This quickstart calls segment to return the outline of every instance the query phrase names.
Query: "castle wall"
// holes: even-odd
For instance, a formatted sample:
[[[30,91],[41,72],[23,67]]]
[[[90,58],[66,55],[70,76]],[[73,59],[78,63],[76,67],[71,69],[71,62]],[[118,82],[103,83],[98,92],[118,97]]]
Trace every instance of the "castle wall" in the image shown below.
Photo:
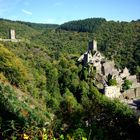
[[[140,87],[139,87],[137,88],[136,89],[136,97],[140,97]]]
[[[135,96],[136,98],[135,89],[128,89],[130,90],[126,90],[123,94],[124,98],[131,99],[135,98]]]
[[[120,88],[116,86],[106,86],[104,90],[106,91],[104,91],[106,96],[112,98],[119,98],[121,94],[120,92]]]
[[[107,62],[103,63],[104,71],[105,76],[108,76],[110,73],[112,75],[115,68],[114,67],[115,63],[114,65],[114,61],[105,61]]]
[[[88,45],[87,53],[86,51],[78,60],[79,62],[83,62],[83,64],[85,67],[88,63],[96,68],[97,75],[98,73],[104,80],[101,82],[104,87],[104,92],[107,97],[114,98],[118,98],[121,96],[128,96],[129,99],[133,98],[140,97],[140,83],[137,82],[137,80],[136,75],[130,75],[129,70],[126,68],[122,70],[124,71],[118,70],[120,69],[115,68],[115,64],[114,61],[110,61],[104,58],[100,52],[98,51],[97,50],[97,42],[95,41],[90,41]],[[128,80],[132,81],[132,84],[131,89],[130,89],[126,91],[122,94],[119,92],[121,92],[120,89],[122,89],[122,85],[124,82],[124,78],[128,79]],[[109,74],[114,78],[117,80],[117,86],[107,86],[107,77]]]
[[[123,96],[129,98],[127,99],[132,99],[140,97],[140,87],[135,88],[131,89],[125,91],[123,94]]]
[[[0,37],[0,41],[9,42],[20,42],[22,40],[18,39],[1,39]]]
[[[88,62],[88,54],[84,54],[83,63],[84,66],[86,66]]]
[[[129,71],[126,67],[124,70],[123,68],[123,71],[120,75],[121,78],[129,77],[130,75]]]
[[[137,78],[136,75],[131,75],[127,77],[126,78],[132,82],[132,84],[131,88],[135,88],[140,87],[140,83],[137,82]]]

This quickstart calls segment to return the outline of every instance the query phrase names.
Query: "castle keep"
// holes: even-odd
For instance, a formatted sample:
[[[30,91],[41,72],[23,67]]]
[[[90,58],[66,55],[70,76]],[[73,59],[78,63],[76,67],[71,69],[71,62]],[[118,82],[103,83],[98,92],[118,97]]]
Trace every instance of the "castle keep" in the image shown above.
[[[134,99],[136,96],[140,96],[140,84],[137,80],[136,75],[130,75],[129,70],[126,68],[122,70],[116,68],[113,60],[109,60],[106,58],[98,51],[97,46],[97,41],[94,40],[89,42],[87,50],[84,54],[79,57],[78,61],[84,64],[83,65],[83,66],[90,65],[94,66],[94,67],[96,70],[96,75],[100,76],[102,80],[102,84],[104,89],[104,94],[109,97],[114,98],[119,98],[119,97],[128,95],[129,97],[132,93]],[[126,79],[132,82],[131,88],[128,90],[124,91],[122,90],[122,86],[124,82],[125,78]],[[109,76],[111,76],[111,78],[116,80],[117,84],[118,85],[109,86],[107,81]]]
[[[11,40],[16,39],[15,32],[15,30],[11,29],[9,32],[9,36]]]
[[[17,42],[22,41],[20,39],[16,39],[16,33],[14,29],[10,29],[9,32],[9,38],[8,39],[4,39],[0,38],[0,41],[4,41],[5,42],[9,41],[13,42]]]

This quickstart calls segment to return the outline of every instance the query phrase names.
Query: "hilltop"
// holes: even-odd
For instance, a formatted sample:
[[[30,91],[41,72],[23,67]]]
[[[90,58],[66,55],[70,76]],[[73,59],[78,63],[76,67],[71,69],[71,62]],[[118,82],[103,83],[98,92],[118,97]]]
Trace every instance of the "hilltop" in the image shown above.
[[[139,20],[130,22],[120,22],[110,21],[100,18],[93,18],[77,21],[71,21],[61,25],[45,24],[41,24],[18,21],[13,21],[2,19],[0,19],[0,38],[9,38],[9,30],[14,29],[16,33],[16,38],[22,40],[18,42],[8,42],[0,41],[0,113],[0,138],[7,139],[10,137],[12,139],[24,139],[25,134],[31,138],[29,139],[42,139],[46,136],[50,139],[54,138],[61,139],[98,139],[102,140],[109,139],[138,139],[140,127],[139,128],[138,119],[133,110],[126,105],[121,103],[117,99],[111,100],[100,93],[99,89],[95,80],[97,73],[95,69],[89,74],[89,67],[83,65],[77,61],[81,54],[82,54],[86,51],[88,41],[95,39],[98,41],[98,49],[107,59],[115,61],[115,66],[120,69],[127,67],[132,74],[140,75],[140,31],[140,24]]]

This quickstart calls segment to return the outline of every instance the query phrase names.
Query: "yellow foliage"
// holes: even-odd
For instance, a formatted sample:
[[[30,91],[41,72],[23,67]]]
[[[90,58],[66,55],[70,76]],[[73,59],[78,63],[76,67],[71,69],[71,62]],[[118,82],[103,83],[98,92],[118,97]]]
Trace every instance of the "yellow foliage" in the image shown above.
[[[28,135],[24,133],[23,136],[23,140],[29,140],[29,136]]]
[[[83,137],[82,136],[82,140],[87,140],[87,138]]]
[[[15,54],[10,51],[2,45],[0,43],[0,72],[3,72],[3,75],[12,83],[17,85],[20,84],[18,85],[25,83],[25,81],[29,80],[28,79],[28,75],[26,67],[24,66],[21,59],[15,56]]]
[[[7,82],[8,81],[4,75],[2,74],[4,73],[0,73],[0,81],[5,82]]]
[[[47,140],[47,134],[43,134],[42,136],[42,140]]]

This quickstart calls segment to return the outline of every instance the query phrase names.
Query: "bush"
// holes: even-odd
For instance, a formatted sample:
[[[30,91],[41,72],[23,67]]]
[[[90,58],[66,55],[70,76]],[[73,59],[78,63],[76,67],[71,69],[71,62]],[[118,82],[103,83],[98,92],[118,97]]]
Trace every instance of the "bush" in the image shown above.
[[[123,91],[130,89],[131,85],[132,87],[132,82],[126,79],[125,78],[123,85],[122,83],[122,87]]]
[[[0,72],[4,73],[3,74],[10,82],[11,83],[17,86],[25,85],[23,84],[29,79],[28,76],[27,70],[20,59],[13,54],[12,52],[7,49],[2,45],[0,45]]]
[[[117,83],[116,79],[110,79],[108,83],[109,86],[116,86],[117,84]]]

